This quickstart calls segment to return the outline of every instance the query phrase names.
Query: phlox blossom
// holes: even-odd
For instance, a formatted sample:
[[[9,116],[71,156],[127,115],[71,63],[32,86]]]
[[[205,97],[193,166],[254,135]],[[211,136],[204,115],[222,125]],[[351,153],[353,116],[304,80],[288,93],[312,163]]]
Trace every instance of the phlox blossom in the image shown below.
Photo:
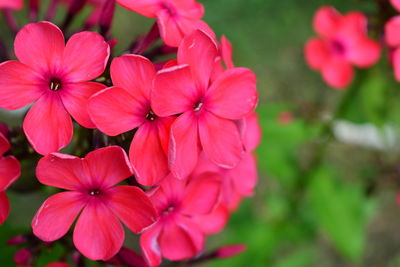
[[[23,4],[23,0],[0,0],[0,9],[5,9],[18,10],[22,8]]]
[[[14,44],[15,53],[19,61],[6,61],[0,65],[0,107],[11,110],[18,109],[27,105],[33,103],[24,120],[23,129],[30,143],[37,152],[43,155],[58,151],[67,145],[71,141],[73,134],[73,127],[71,116],[81,125],[88,128],[95,128],[89,116],[87,110],[87,100],[91,95],[105,87],[104,85],[89,81],[98,77],[104,71],[110,52],[109,46],[99,34],[92,32],[81,32],[73,35],[65,46],[63,34],[57,26],[48,22],[40,22],[26,25],[18,32]]]
[[[148,192],[149,196],[159,215],[159,219],[154,225],[143,232],[140,238],[140,243],[143,254],[150,266],[158,266],[161,262],[161,256],[171,260],[180,260],[194,257],[204,248],[205,234],[196,221],[197,217],[210,213],[218,202],[220,191],[220,178],[211,173],[205,173],[201,175],[187,180],[178,180],[171,176],[163,180],[160,185]]]
[[[400,11],[400,0],[390,0],[390,2],[395,9],[399,11]]]
[[[134,0],[136,1],[128,0],[115,0],[121,5],[144,16],[157,18],[158,27],[162,38],[167,46],[178,47],[184,36],[189,34],[195,30],[200,29],[207,32],[210,36],[214,34],[210,27],[205,22],[201,20],[204,14],[204,10],[203,5],[193,0]]]
[[[8,216],[10,208],[9,202],[7,197],[4,191],[20,176],[21,172],[21,167],[19,161],[15,157],[11,156],[4,156],[4,153],[10,149],[10,144],[4,135],[0,132],[0,225],[5,221]]]
[[[361,12],[352,12],[342,15],[333,7],[323,6],[316,13],[313,22],[313,26],[315,30],[320,36],[312,38],[306,43],[305,50],[305,58],[311,68],[321,71],[323,78],[328,85],[338,89],[342,89],[348,86],[352,82],[354,74],[353,65],[363,68],[368,67],[376,63],[380,55],[380,47],[378,43],[367,36],[367,19]]]
[[[391,49],[390,53],[390,57],[393,67],[396,80],[400,82],[400,39],[399,35],[400,29],[400,15],[396,15],[398,16],[393,17],[386,23],[385,28],[385,38],[386,42]]]
[[[258,99],[256,87],[256,78],[253,72],[245,68],[232,68],[225,71],[214,80],[210,80],[213,71],[218,53],[217,47],[211,38],[202,31],[196,30],[195,32],[184,38],[178,50],[178,65],[162,69],[155,78],[152,100],[152,108],[157,115],[164,116],[179,115],[171,127],[171,135],[169,147],[169,163],[171,172],[178,178],[182,179],[189,175],[196,165],[199,153],[203,150],[206,156],[214,163],[226,168],[234,168],[243,156],[244,150],[238,127],[234,121],[244,118],[255,109]]]
[[[174,119],[173,117],[161,117],[151,109],[152,101],[151,95],[153,83],[156,73],[153,63],[141,56],[137,55],[126,55],[114,59],[111,65],[111,75],[114,86],[99,92],[90,98],[88,107],[91,118],[97,127],[103,132],[108,135],[114,136],[139,127],[135,134],[130,147],[129,155],[136,179],[141,184],[147,186],[151,186],[157,183],[169,173],[167,156],[169,139],[170,126]]]
[[[43,241],[50,242],[58,239],[65,235],[79,214],[73,234],[73,241],[77,249],[85,256],[93,260],[106,260],[111,258],[121,249],[124,239],[124,231],[120,220],[133,232],[138,233],[155,222],[156,218],[156,211],[148,198],[140,188],[126,185],[114,186],[128,177],[132,174],[127,157],[123,149],[117,146],[110,146],[90,152],[84,159],[64,154],[53,153],[46,156],[39,161],[36,171],[37,178],[43,184],[68,190],[49,197],[41,206],[32,221],[33,233]]]

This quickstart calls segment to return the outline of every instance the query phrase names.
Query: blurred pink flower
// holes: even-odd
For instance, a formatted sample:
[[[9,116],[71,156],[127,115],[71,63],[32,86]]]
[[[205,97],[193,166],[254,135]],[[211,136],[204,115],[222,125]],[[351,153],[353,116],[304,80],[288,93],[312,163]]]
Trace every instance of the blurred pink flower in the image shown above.
[[[253,72],[245,68],[232,68],[219,75],[215,81],[210,81],[211,74],[215,65],[215,61],[218,52],[215,43],[204,33],[196,30],[194,33],[184,38],[178,50],[178,61],[180,65],[161,70],[157,75],[154,84],[152,107],[156,114],[160,116],[168,116],[181,114],[174,122],[171,127],[171,136],[169,148],[169,157],[170,169],[175,176],[182,179],[189,175],[196,165],[199,153],[202,149],[207,157],[214,163],[227,168],[234,168],[243,156],[244,150],[239,131],[234,121],[243,118],[254,110],[258,100],[256,86],[256,78]]]
[[[171,260],[180,260],[196,256],[204,247],[205,234],[196,221],[196,217],[210,213],[214,208],[218,201],[220,192],[220,179],[214,174],[210,173],[206,173],[189,180],[182,181],[170,176],[163,180],[160,186],[152,190],[148,194],[159,214],[159,219],[156,224],[144,231],[140,239],[140,244],[145,258],[150,266],[158,266],[161,262],[161,256]]]
[[[390,0],[390,2],[394,8],[398,10],[399,12],[400,10],[400,0]]]
[[[342,89],[348,86],[352,82],[354,74],[353,65],[363,68],[368,67],[376,63],[380,55],[380,48],[379,44],[367,36],[367,19],[361,12],[352,12],[342,15],[332,7],[324,6],[317,11],[314,18],[313,25],[315,30],[320,36],[312,38],[306,43],[305,50],[305,57],[310,67],[321,72],[324,80],[330,86],[337,89]]]
[[[214,33],[211,29],[205,22],[201,20],[204,14],[204,10],[203,5],[193,0],[134,0],[136,1],[128,0],[115,0],[121,5],[144,16],[148,17],[157,18],[157,21],[160,34],[166,45],[174,47],[177,47],[185,36],[197,29],[201,29],[214,38]]]
[[[21,172],[21,167],[19,161],[15,157],[11,156],[3,156],[5,152],[10,149],[10,144],[3,134],[0,133],[0,225],[5,221],[8,216],[10,208],[9,202],[7,197],[4,191],[20,176]]]
[[[37,177],[40,182],[47,185],[69,190],[53,195],[44,202],[33,219],[32,226],[34,234],[44,241],[49,242],[56,240],[65,235],[78,215],[80,214],[73,233],[73,241],[77,249],[84,255],[93,260],[106,260],[114,256],[121,249],[124,239],[124,231],[120,219],[131,231],[138,233],[155,222],[156,212],[150,201],[143,191],[137,187],[124,185],[114,186],[131,175],[128,159],[123,149],[117,146],[109,146],[91,152],[83,159],[68,155],[57,153],[50,154],[40,160],[36,170]]]
[[[390,59],[392,63],[394,70],[395,79],[400,82],[400,33],[399,35],[400,29],[400,15],[396,15],[398,16],[393,17],[386,23],[385,28],[385,37],[387,45],[392,48],[390,52]]]
[[[0,9],[6,9],[17,10],[22,8],[23,4],[23,0],[0,0]]]
[[[135,176],[140,184],[147,186],[151,186],[157,183],[169,173],[167,158],[170,126],[174,119],[173,117],[160,117],[151,109],[152,99],[151,95],[153,82],[156,72],[152,63],[147,59],[141,56],[135,55],[127,55],[114,59],[111,66],[111,76],[115,87],[108,88],[94,95],[89,101],[89,113],[96,126],[103,132],[108,135],[114,136],[131,130],[138,127],[131,144],[129,155],[134,171]]]
[[[26,25],[17,35],[14,44],[14,50],[19,61],[6,61],[0,65],[0,107],[11,110],[23,107],[34,102],[32,107],[26,116],[23,125],[24,131],[29,141],[37,152],[43,155],[60,150],[69,143],[73,135],[73,128],[71,116],[81,125],[88,128],[95,128],[89,116],[86,108],[88,99],[92,94],[106,87],[101,84],[87,81],[97,78],[104,70],[110,53],[108,45],[100,34],[89,32],[81,32],[72,36],[65,47],[63,34],[57,26],[48,22],[40,22]]]

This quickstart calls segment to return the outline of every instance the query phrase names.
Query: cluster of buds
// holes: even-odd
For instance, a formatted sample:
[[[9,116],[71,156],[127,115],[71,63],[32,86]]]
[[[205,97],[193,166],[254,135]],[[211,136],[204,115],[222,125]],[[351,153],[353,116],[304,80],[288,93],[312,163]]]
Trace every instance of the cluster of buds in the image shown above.
[[[13,9],[23,8],[23,0],[0,0],[0,4],[11,31],[15,32],[14,51],[17,60],[9,60],[10,53],[3,44],[0,49],[0,108],[10,110],[25,109],[26,113],[22,126],[11,129],[14,134],[24,137],[11,139],[11,147],[6,134],[0,136],[0,154],[19,148],[15,156],[1,156],[0,161],[0,224],[6,220],[10,206],[4,191],[20,176],[21,168],[17,159],[32,150],[42,156],[36,166],[36,176],[41,184],[63,190],[47,198],[32,220],[33,234],[47,244],[65,237],[76,220],[71,238],[75,249],[71,249],[70,258],[78,252],[78,261],[82,255],[92,260],[101,260],[111,264],[125,264],[129,266],[159,266],[164,258],[174,261],[199,261],[218,257],[223,258],[240,252],[244,248],[224,249],[202,256],[206,236],[220,232],[243,198],[252,195],[257,182],[256,161],[254,151],[260,141],[260,129],[255,111],[258,100],[255,75],[250,69],[233,66],[231,43],[224,36],[218,41],[213,31],[202,19],[204,12],[203,6],[194,0],[80,0],[50,1],[44,21],[38,22],[38,10],[45,7],[36,0],[29,1],[30,23],[20,29],[13,17]],[[114,57],[112,52],[117,40],[113,39],[111,28],[116,4],[147,17],[155,18],[156,22],[147,34],[134,39],[127,53]],[[92,11],[79,31],[70,36],[68,29],[75,16],[87,5],[92,6]],[[141,255],[123,246],[125,234],[123,226],[140,236]],[[16,257],[17,261],[32,264],[41,250],[22,248]],[[64,23],[60,27],[50,22],[55,15],[59,5],[65,5],[68,10]],[[176,59],[161,61],[162,56],[176,52]],[[52,263],[47,266],[68,266],[64,263]]]

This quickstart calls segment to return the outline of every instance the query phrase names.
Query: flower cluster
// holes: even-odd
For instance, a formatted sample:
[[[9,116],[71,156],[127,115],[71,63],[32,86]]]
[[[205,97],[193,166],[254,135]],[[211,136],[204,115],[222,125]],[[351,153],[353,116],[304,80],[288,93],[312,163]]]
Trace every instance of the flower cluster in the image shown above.
[[[88,1],[94,8],[85,23],[85,29],[100,25],[100,33],[84,30],[74,34],[65,42],[65,32],[74,16],[82,10],[86,1],[62,1],[68,8],[67,18],[61,28],[49,21],[34,22],[26,25],[16,33],[14,44],[15,60],[7,60],[0,64],[0,108],[10,110],[27,109],[22,126],[24,135],[33,149],[42,156],[36,167],[36,176],[41,184],[64,190],[49,197],[41,206],[32,221],[33,234],[45,242],[52,242],[65,236],[76,220],[72,235],[73,244],[80,254],[90,259],[121,263],[122,258],[139,260],[149,266],[159,266],[163,258],[175,261],[194,258],[204,250],[206,235],[220,232],[243,197],[252,195],[257,182],[256,160],[254,152],[261,138],[257,115],[254,111],[258,101],[255,75],[250,69],[234,66],[232,59],[232,46],[225,36],[218,42],[212,29],[201,19],[204,13],[203,5],[193,0],[115,0],[124,7],[147,17],[155,18],[156,22],[147,35],[140,37],[133,42],[130,52],[114,57],[112,52],[115,40],[109,39],[115,1]],[[0,224],[7,218],[9,207],[4,191],[20,174],[19,162],[13,156],[1,156],[0,164]],[[122,224],[139,236],[143,258],[123,246],[125,233]],[[22,8],[22,1],[0,1],[0,9]],[[156,44],[158,37],[164,41],[156,55],[147,56],[146,51]],[[177,51],[176,59],[157,62],[157,56]],[[0,149],[1,155],[10,148],[10,143],[0,134]],[[52,0],[46,18],[52,18],[59,2]],[[63,263],[53,263],[48,266],[68,266]],[[16,257],[25,263],[29,257]],[[17,147],[19,138],[11,145]],[[59,153],[64,147],[68,153]]]

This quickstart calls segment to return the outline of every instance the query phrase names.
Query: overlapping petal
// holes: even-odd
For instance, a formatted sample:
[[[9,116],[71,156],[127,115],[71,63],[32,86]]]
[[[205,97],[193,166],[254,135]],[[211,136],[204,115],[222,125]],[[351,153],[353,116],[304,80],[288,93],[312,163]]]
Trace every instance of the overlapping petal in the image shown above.
[[[210,87],[205,97],[205,108],[220,117],[235,120],[242,118],[254,110],[258,101],[256,85],[256,78],[253,72],[248,69],[242,68],[233,68],[226,71],[218,77],[216,81]]]
[[[331,60],[322,70],[322,74],[324,79],[327,83],[329,85],[337,89],[343,89],[349,85],[353,79],[354,73],[352,66],[347,61],[341,60]]]
[[[197,162],[199,150],[198,145],[198,125],[196,115],[192,112],[187,112],[178,117],[172,125],[171,128],[171,135],[169,157],[169,163],[171,172],[178,178],[183,179],[187,177],[194,168]]]
[[[169,173],[167,154],[164,150],[158,133],[158,125],[157,121],[145,123],[137,130],[131,144],[129,155],[136,178],[139,183],[146,186],[151,186],[157,183]]]
[[[0,226],[6,220],[9,214],[10,208],[10,206],[9,201],[5,192],[0,192]]]
[[[88,102],[88,109],[90,117],[96,126],[101,131],[108,135],[114,136],[126,132],[135,128],[142,124],[145,120],[145,115],[148,111],[130,94],[124,89],[117,87],[111,87],[97,93],[90,98]]]
[[[157,217],[157,214],[152,204],[149,199],[145,194],[139,187],[131,186],[118,186],[109,190],[108,192],[110,196],[107,202],[107,207],[109,207],[116,216],[133,232],[138,233],[155,222]]]
[[[206,156],[217,165],[226,168],[231,168],[235,167],[242,157],[244,152],[244,148],[241,139],[237,126],[234,122],[226,119],[222,119],[216,116],[209,112],[202,114],[199,119],[199,134],[202,146]]]
[[[19,162],[15,157],[11,156],[6,156],[8,157],[1,157],[0,160],[0,191],[4,191],[5,190],[20,176],[21,172],[21,167]]]
[[[315,31],[322,36],[328,37],[328,38],[332,36],[336,31],[338,27],[340,22],[341,16],[337,11],[337,10],[332,7],[326,6],[319,8],[314,17],[313,24]]]
[[[319,38],[312,38],[306,43],[305,50],[305,58],[310,67],[314,69],[319,70],[324,67],[325,64],[330,60],[331,56],[331,54],[328,46],[326,42],[326,41],[323,40]]]
[[[160,265],[162,260],[161,253],[157,239],[158,239],[160,233],[162,228],[160,223],[156,223],[154,226],[144,232],[143,233],[140,238],[140,244],[143,255],[150,266],[156,266]]]

